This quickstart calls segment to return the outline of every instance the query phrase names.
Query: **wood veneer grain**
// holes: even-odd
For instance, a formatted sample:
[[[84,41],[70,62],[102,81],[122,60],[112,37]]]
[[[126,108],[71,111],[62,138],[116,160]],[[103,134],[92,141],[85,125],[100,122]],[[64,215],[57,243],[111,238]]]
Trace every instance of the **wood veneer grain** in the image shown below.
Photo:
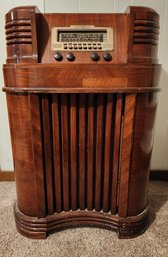
[[[159,86],[159,81],[161,66],[158,62],[159,16],[153,9],[142,7],[129,7],[124,14],[40,14],[36,7],[19,7],[11,10],[6,16],[7,61],[3,68],[5,85],[3,89],[7,95],[8,110],[17,190],[17,204],[15,204],[15,218],[18,231],[25,236],[35,238],[45,238],[51,231],[78,225],[92,225],[116,230],[120,238],[127,238],[136,236],[144,232],[149,223],[149,206],[147,195],[150,161],[152,149],[153,132]],[[62,61],[56,62],[51,46],[51,31],[54,26],[61,27],[80,24],[109,27],[113,27],[114,37],[114,51],[109,51],[112,57],[108,63],[103,57],[104,51],[97,51],[100,57],[98,63],[92,60],[90,51],[75,51],[75,62],[69,62],[66,57],[67,51],[62,51]]]

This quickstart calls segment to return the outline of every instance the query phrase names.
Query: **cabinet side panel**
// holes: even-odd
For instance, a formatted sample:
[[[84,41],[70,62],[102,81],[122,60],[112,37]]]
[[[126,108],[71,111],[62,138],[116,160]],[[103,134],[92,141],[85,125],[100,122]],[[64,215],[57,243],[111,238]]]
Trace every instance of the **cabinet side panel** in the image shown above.
[[[150,165],[151,153],[152,153],[154,125],[156,111],[157,103],[157,93],[151,93],[149,94],[138,94],[137,100],[137,104],[135,120],[134,137],[133,152],[132,165],[130,177],[129,189],[128,216],[136,215],[143,211],[147,204],[147,199],[148,181]]]
[[[123,121],[122,136],[121,151],[121,155],[120,166],[121,164],[120,173],[120,178],[118,204],[118,208],[119,216],[123,217],[127,217],[128,203],[129,182],[130,174],[130,168],[131,160],[133,152],[132,147],[133,142],[134,124],[134,120],[136,104],[136,94],[126,94],[125,99],[124,114]]]
[[[29,110],[29,106],[28,95],[23,95],[7,94],[7,99],[9,119],[11,136],[14,162],[15,178],[16,182],[17,198],[19,209],[25,214],[31,216],[36,216],[36,205],[35,190],[34,175],[33,158],[32,153],[31,130],[31,123]]]

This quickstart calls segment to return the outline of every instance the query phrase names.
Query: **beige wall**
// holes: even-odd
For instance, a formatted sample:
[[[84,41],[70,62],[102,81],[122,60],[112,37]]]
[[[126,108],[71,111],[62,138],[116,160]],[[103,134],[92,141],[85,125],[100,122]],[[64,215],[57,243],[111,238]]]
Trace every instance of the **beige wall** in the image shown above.
[[[124,12],[124,11],[128,5],[148,6],[153,8],[160,14],[161,20],[161,28],[159,52],[160,63],[163,63],[163,70],[161,80],[162,91],[160,94],[159,106],[158,107],[154,142],[154,146],[152,160],[152,169],[168,169],[168,117],[167,113],[168,107],[168,47],[168,0],[72,0],[8,0],[0,0],[0,26],[1,30],[0,59],[0,64],[5,63],[5,58],[6,54],[5,49],[4,18],[6,12],[15,6],[28,5],[37,5],[42,12],[112,12]],[[11,147],[10,140],[5,95],[0,93],[0,159],[0,170],[13,170]],[[2,73],[0,70],[0,87],[3,87],[3,80]]]

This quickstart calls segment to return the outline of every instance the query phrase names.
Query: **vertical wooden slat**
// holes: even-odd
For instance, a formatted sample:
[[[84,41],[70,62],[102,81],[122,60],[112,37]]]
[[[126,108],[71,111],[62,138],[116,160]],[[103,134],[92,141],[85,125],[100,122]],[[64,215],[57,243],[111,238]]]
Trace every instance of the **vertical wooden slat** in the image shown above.
[[[116,105],[114,131],[114,137],[113,156],[113,165],[112,182],[112,186],[111,205],[111,212],[114,214],[116,214],[117,210],[117,206],[118,186],[119,165],[120,157],[120,146],[121,140],[120,142],[121,132],[122,114],[122,107],[123,99],[122,94],[118,94],[117,97],[116,101]]]
[[[99,94],[97,100],[97,122],[96,141],[96,169],[95,167],[96,172],[95,177],[96,175],[95,182],[95,207],[96,211],[100,211],[101,207],[101,184],[102,168],[102,164],[103,138],[103,133],[104,119],[103,121],[104,115],[104,96],[103,94]]]
[[[109,202],[110,192],[111,188],[110,187],[112,184],[110,180],[112,171],[112,167],[110,167],[111,159],[112,158],[111,153],[111,146],[113,133],[112,132],[113,105],[113,96],[112,94],[108,94],[107,99],[106,113],[105,122],[105,144],[104,163],[104,178],[103,197],[103,210],[104,212],[108,212],[109,210]]]
[[[119,207],[118,205],[119,211],[119,216],[123,217],[127,217],[128,197],[129,184],[130,168],[132,154],[133,136],[134,117],[135,111],[136,99],[136,95],[134,94],[127,94],[125,100],[125,110],[124,114],[123,131],[122,139],[121,160],[120,180],[119,193]]]
[[[61,149],[60,126],[59,115],[58,96],[57,94],[53,94],[52,97],[52,122],[53,140],[53,150],[54,168],[54,178],[55,194],[55,198],[56,212],[60,212],[62,209],[62,196],[61,177]]]
[[[52,147],[51,124],[50,109],[49,96],[43,95],[42,100],[42,106],[43,124],[44,142],[44,148],[45,162],[46,178],[46,182],[47,206],[48,214],[53,214],[54,212],[54,207],[53,194],[54,196],[53,189],[53,183],[52,164]]]
[[[45,184],[45,174],[43,162],[43,152],[42,133],[41,123],[42,123],[41,119],[41,115],[40,100],[38,95],[30,94],[30,112],[31,116],[32,134],[33,155],[34,167],[34,171],[36,191],[37,210],[38,216],[39,218],[44,217],[45,217],[46,213],[46,209]]]
[[[62,94],[61,97],[61,125],[62,143],[62,166],[63,184],[63,194],[64,210],[67,211],[70,209],[70,203],[69,186],[70,188],[69,181],[69,148],[68,127],[68,97],[66,94]]]
[[[77,124],[77,110],[76,112],[77,106],[77,97],[75,94],[71,94],[70,97],[70,145],[71,163],[71,206],[72,210],[76,210],[77,208],[77,128],[76,130]]]
[[[86,200],[85,197],[85,181],[86,177],[85,171],[86,165],[86,106],[86,95],[84,94],[80,94],[79,99],[79,206],[81,210],[85,209],[86,206],[85,205]]]
[[[93,208],[93,192],[94,188],[93,183],[93,178],[94,152],[94,112],[95,108],[94,103],[94,94],[89,94],[88,99],[88,128],[87,147],[87,206],[88,210],[92,210]]]

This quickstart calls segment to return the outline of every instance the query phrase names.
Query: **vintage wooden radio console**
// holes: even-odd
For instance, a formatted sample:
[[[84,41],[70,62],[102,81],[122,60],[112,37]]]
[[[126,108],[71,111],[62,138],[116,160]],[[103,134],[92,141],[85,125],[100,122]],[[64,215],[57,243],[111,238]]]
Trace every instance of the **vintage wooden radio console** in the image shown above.
[[[153,136],[153,129],[157,104],[158,86],[161,68],[157,58],[159,29],[159,16],[153,9],[142,7],[129,7],[124,14],[41,14],[36,7],[19,7],[11,10],[6,16],[7,61],[3,68],[5,84],[4,90],[7,96],[8,110],[12,143],[13,154],[17,193],[17,199],[14,209],[17,229],[23,235],[34,238],[44,238],[52,231],[71,226],[84,225],[90,225],[113,229],[117,231],[120,238],[134,237],[144,232],[148,225],[149,215],[149,204],[147,198],[148,182]]]

